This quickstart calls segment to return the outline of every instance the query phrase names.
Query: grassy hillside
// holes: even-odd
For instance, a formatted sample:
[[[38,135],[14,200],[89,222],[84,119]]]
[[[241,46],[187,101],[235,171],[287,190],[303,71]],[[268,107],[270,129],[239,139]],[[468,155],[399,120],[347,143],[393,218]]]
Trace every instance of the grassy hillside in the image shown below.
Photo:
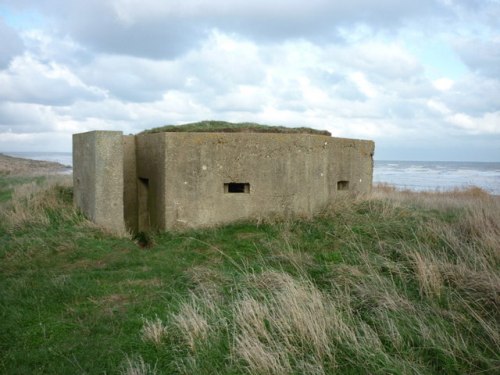
[[[150,234],[150,247],[142,248],[131,238],[119,238],[102,232],[71,208],[71,185],[63,180],[11,181],[4,177],[0,182],[1,209],[0,232],[0,373],[11,374],[339,374],[353,373],[433,374],[498,373],[500,353],[499,320],[500,201],[478,189],[443,194],[398,192],[384,186],[369,196],[344,198],[313,220],[298,219],[258,223],[239,223],[218,228],[178,233]]]
[[[70,169],[70,167],[54,162],[27,159],[9,156],[0,153],[0,176],[7,176],[14,177],[12,176],[40,175],[44,175],[63,172],[64,171]]]
[[[244,123],[234,123],[222,121],[203,121],[199,122],[181,125],[168,125],[144,131],[143,133],[176,132],[239,132],[262,133],[294,133],[311,134],[331,136],[330,132],[324,130],[320,130],[304,127],[292,128],[280,126],[272,126],[246,122]]]

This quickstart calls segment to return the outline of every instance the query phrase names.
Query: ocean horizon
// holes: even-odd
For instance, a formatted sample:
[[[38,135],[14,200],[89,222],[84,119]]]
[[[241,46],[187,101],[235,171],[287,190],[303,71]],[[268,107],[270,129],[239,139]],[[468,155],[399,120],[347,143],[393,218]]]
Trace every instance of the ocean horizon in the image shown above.
[[[387,160],[374,160],[374,184],[385,183],[400,189],[408,189],[414,191],[442,191],[477,186],[493,194],[500,195],[500,162],[436,161],[409,161]],[[67,166],[72,166],[72,152],[0,152],[6,155],[17,157],[57,162]]]
[[[500,162],[485,162],[429,161],[388,161],[376,160],[374,163],[374,175],[373,179],[374,183],[386,183],[401,189],[407,189],[415,191],[444,191],[460,188],[479,187],[487,191],[492,194],[500,195]]]

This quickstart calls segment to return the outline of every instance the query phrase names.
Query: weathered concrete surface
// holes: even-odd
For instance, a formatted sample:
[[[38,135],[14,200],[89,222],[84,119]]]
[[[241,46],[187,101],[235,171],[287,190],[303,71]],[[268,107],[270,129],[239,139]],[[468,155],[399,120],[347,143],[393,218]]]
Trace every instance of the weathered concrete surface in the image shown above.
[[[123,136],[123,181],[124,185],[123,196],[124,212],[125,224],[128,229],[133,232],[138,232],[138,193],[136,155],[136,145],[135,136],[131,135]]]
[[[171,167],[166,165],[165,150],[166,143],[164,133],[158,134],[149,134],[136,137],[137,176],[138,192],[138,224],[139,230],[144,231],[151,229],[166,229],[166,197],[165,193],[167,176],[166,175],[166,170]],[[173,176],[168,177],[170,180]]]
[[[121,132],[102,132],[98,131],[74,135],[74,162],[75,202],[90,219],[109,229],[121,232],[125,226],[133,231],[161,230],[210,226],[238,220],[290,215],[311,216],[333,201],[336,196],[348,192],[370,192],[372,181],[374,143],[370,141],[336,138],[322,135],[261,133],[154,133],[123,137]]]
[[[150,209],[150,222],[153,227],[160,229],[209,226],[243,219],[260,218],[272,215],[301,215],[310,216],[325,206],[339,193],[338,188],[347,188],[351,191],[366,192],[371,189],[374,142],[333,138],[326,136],[295,134],[211,133],[157,133],[137,136],[138,175],[149,180],[149,202],[155,204]],[[226,193],[224,186],[229,183],[249,184],[248,193]]]
[[[123,163],[123,137],[122,132],[112,131],[94,131],[73,135],[73,169],[74,191],[74,202],[90,220],[111,231],[121,233],[125,231],[123,196],[124,186]]]

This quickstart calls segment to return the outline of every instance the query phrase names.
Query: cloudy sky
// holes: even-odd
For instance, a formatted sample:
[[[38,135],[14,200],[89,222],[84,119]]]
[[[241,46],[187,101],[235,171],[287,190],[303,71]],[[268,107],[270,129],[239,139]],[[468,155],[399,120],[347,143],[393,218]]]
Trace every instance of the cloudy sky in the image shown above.
[[[100,129],[135,133],[151,127],[213,119],[293,126],[306,126],[329,130],[335,136],[376,140],[376,160],[445,160],[500,161],[500,0],[148,0],[0,0],[0,151],[71,151],[71,133]]]

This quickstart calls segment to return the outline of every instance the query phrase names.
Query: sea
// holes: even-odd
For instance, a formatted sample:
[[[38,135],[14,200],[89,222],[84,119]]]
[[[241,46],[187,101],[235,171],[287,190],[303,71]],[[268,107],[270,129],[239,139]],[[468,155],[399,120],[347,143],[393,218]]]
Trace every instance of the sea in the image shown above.
[[[453,162],[431,161],[374,161],[374,183],[386,183],[401,189],[407,189],[415,191],[442,191],[451,190],[459,188],[479,187],[487,191],[492,194],[500,195],[500,162]]]
[[[401,189],[408,189],[414,191],[443,191],[476,186],[496,195],[500,195],[500,162],[453,162],[431,161],[397,161],[375,160],[374,165],[374,183],[386,183]],[[4,152],[4,154],[17,157],[58,162],[64,165],[72,166],[72,154],[68,152]]]

